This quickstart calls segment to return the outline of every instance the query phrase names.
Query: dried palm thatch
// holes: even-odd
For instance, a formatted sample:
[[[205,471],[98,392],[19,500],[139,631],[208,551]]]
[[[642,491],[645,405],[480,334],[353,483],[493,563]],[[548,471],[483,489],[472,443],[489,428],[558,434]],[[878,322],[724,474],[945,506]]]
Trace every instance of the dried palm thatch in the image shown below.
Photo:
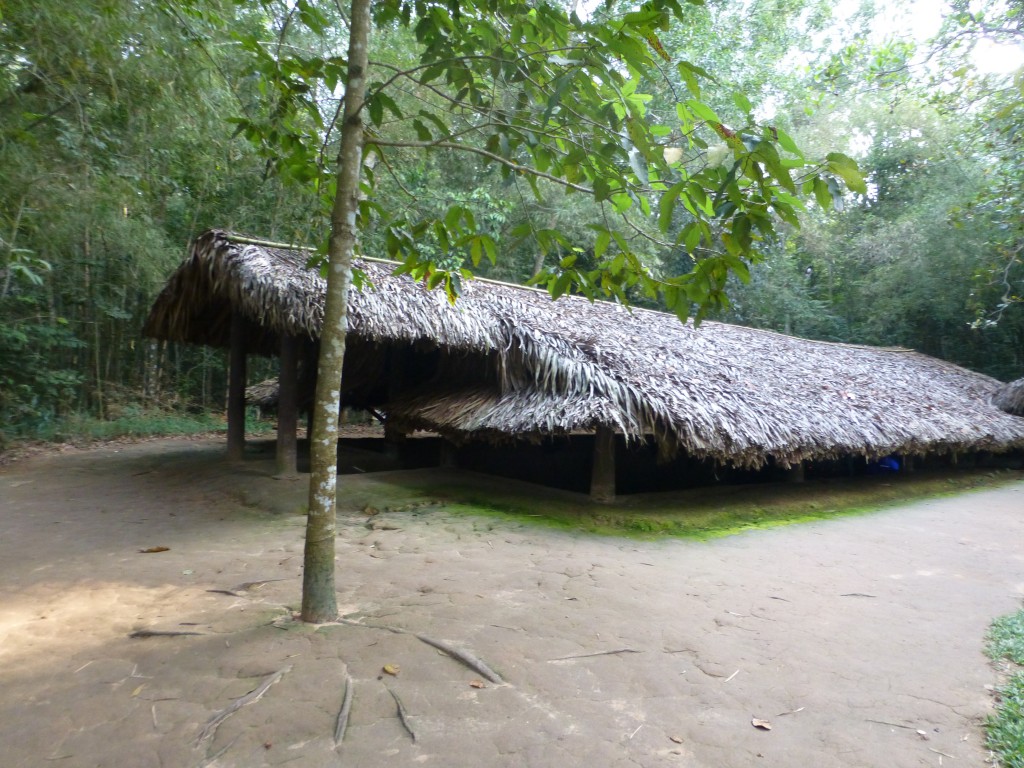
[[[275,410],[278,404],[279,388],[278,378],[271,378],[257,383],[246,388],[245,393],[245,400],[248,405],[257,406],[262,412],[270,412]]]
[[[991,401],[994,405],[1007,413],[1019,416],[1024,416],[1024,378],[1000,386],[992,395]]]
[[[805,459],[978,450],[1002,451],[1024,446],[1024,420],[1006,414],[990,403],[999,381],[912,351],[810,341],[757,329],[707,322],[696,328],[667,314],[568,297],[553,301],[542,291],[480,280],[470,281],[455,306],[404,276],[393,276],[390,263],[364,259],[359,265],[373,286],[350,296],[350,348],[346,368],[366,382],[377,381],[397,349],[419,361],[430,358],[430,373],[400,393],[390,391],[383,406],[398,421],[459,437],[524,437],[610,427],[630,438],[654,435],[665,456],[679,451],[755,468],[771,459],[784,466]],[[280,333],[320,336],[325,285],[301,252],[258,244],[215,230],[202,235],[157,300],[144,329],[146,336],[226,347],[232,308],[250,319],[249,351],[273,355]]]

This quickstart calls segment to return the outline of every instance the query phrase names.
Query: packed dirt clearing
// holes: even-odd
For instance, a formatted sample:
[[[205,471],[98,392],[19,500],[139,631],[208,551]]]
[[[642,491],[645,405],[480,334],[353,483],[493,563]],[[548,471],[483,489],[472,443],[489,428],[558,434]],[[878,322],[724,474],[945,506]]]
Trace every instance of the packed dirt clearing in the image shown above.
[[[1024,584],[1024,483],[855,516],[754,531],[708,541],[643,541],[543,528],[495,515],[475,516],[440,500],[365,510],[365,499],[386,498],[404,483],[444,481],[440,469],[343,477],[337,542],[339,603],[347,622],[314,628],[290,618],[299,600],[305,482],[273,479],[270,455],[251,455],[242,466],[227,465],[220,440],[165,440],[36,456],[0,469],[0,757],[4,767],[155,766],[529,766],[870,767],[982,766],[988,757],[982,728],[998,675],[981,651],[990,620],[1020,608]],[[481,487],[511,484],[480,476]],[[523,494],[548,493],[522,484]]]

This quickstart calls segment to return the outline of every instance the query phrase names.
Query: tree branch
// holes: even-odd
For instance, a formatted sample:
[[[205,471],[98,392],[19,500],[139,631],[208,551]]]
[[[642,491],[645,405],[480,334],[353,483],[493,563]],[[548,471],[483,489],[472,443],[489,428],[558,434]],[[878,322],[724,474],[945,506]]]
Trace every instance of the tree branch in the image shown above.
[[[432,142],[420,141],[395,141],[376,138],[368,138],[366,143],[384,147],[427,149],[449,149],[478,155],[506,167],[519,173],[545,179],[569,189],[591,195],[595,193],[592,189],[570,182],[556,176],[520,164],[481,148],[441,140]]]

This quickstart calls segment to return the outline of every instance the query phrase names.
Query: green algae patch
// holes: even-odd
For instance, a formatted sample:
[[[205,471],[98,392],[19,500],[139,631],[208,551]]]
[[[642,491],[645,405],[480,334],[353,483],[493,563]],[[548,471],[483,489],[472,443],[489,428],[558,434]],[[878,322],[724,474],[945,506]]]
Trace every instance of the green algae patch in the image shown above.
[[[623,496],[611,504],[595,504],[586,496],[493,477],[445,470],[420,470],[413,472],[382,473],[372,480],[364,476],[340,498],[354,513],[405,512],[427,507],[442,507],[450,513],[489,518],[506,526],[510,523],[597,534],[652,539],[670,537],[703,539],[731,535],[746,531],[869,513],[910,502],[995,487],[1024,479],[1024,472],[1009,470],[968,470],[811,481],[799,484],[771,483],[737,486],[715,486],[679,492]]]

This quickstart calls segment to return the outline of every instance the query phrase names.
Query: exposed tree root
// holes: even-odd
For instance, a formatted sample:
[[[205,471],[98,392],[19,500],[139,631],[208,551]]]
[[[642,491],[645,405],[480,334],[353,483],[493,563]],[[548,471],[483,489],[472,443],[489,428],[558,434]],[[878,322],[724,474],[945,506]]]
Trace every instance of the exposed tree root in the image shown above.
[[[504,684],[504,680],[485,663],[469,653],[447,643],[421,634],[415,634],[416,639],[440,650],[482,676],[491,682],[497,684]]]
[[[197,739],[197,747],[213,737],[219,727],[225,720],[243,707],[259,700],[271,686],[278,682],[292,669],[291,664],[268,677],[254,690],[234,700],[230,705],[213,716],[204,726]]]
[[[403,726],[410,736],[413,742],[415,743],[417,739],[416,735],[409,722],[408,715],[402,702],[396,693],[390,688],[387,689],[395,701],[397,709],[398,716]]]
[[[206,758],[199,764],[198,768],[207,768],[211,766],[233,746],[238,739],[238,736],[221,749]]]
[[[576,655],[569,656],[548,660],[551,663],[602,656],[623,654],[630,653],[641,653],[641,651],[629,648],[623,648],[621,649]]]
[[[345,681],[345,687],[342,704],[337,718],[334,736],[334,741],[336,748],[343,741],[348,724],[354,693],[354,683],[350,675],[346,672]]]
[[[338,622],[348,625],[391,632],[391,633],[412,635],[422,642],[436,648],[494,684],[506,684],[503,678],[489,667],[486,663],[469,653],[446,642],[404,629],[381,625],[362,623],[339,617]]]
[[[209,633],[203,633],[191,631],[172,631],[150,630],[135,630],[127,636],[130,638],[141,639],[145,638],[158,637],[191,636],[201,636]]]
[[[290,579],[279,578],[257,581],[252,581],[243,583],[227,589],[208,589],[207,592],[239,597],[246,597],[251,595],[251,593],[259,590],[268,583],[288,580]]]

